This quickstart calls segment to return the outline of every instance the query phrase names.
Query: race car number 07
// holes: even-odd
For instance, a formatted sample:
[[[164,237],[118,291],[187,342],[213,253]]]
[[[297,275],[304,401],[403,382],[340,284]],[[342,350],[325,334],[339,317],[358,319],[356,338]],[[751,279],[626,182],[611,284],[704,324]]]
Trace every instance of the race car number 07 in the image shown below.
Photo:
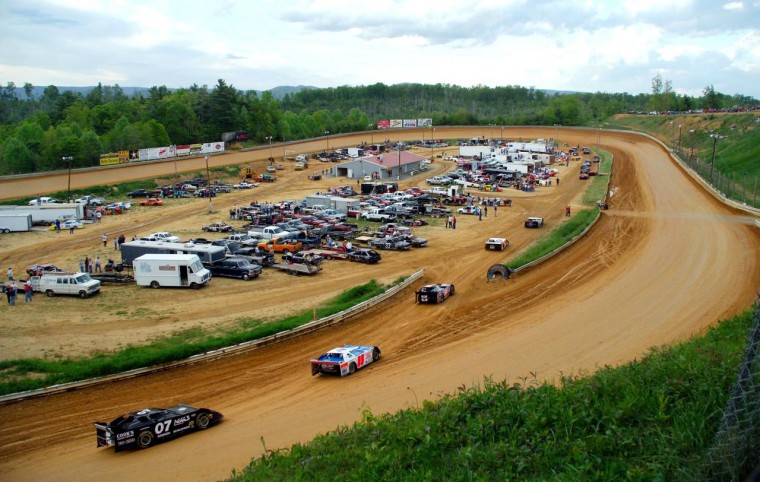
[[[155,427],[155,432],[157,435],[161,435],[163,433],[168,432],[169,429],[171,425],[171,420],[165,420],[167,421],[159,422]]]

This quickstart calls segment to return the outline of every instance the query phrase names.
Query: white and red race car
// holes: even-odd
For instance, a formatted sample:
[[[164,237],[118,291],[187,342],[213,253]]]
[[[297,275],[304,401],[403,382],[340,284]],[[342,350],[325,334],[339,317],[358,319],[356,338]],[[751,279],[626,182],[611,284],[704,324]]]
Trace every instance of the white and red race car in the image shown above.
[[[362,368],[380,359],[381,353],[380,349],[376,346],[368,346],[347,345],[330,350],[315,359],[311,359],[312,375],[321,374],[336,374],[342,376],[348,375],[353,373],[358,369]]]

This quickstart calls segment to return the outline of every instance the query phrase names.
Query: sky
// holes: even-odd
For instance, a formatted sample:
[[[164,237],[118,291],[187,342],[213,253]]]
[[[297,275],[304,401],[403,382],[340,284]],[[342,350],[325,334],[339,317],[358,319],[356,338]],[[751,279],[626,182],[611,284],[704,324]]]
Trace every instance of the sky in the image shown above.
[[[124,87],[189,87],[194,84],[212,87],[221,79],[240,90],[267,90],[281,85],[327,87],[407,83],[531,87],[551,90],[639,94],[652,92],[652,79],[659,74],[680,95],[701,96],[707,85],[727,95],[740,94],[760,98],[760,0],[370,0],[112,0],[0,0],[0,85],[70,86],[117,85]]]

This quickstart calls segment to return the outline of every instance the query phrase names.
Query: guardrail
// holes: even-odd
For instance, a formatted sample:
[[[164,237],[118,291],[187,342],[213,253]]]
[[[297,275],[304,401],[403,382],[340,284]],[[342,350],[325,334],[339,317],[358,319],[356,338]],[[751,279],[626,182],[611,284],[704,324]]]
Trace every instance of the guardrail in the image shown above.
[[[414,273],[402,282],[379,295],[338,313],[307,323],[296,328],[258,339],[192,356],[186,359],[154,366],[135,369],[120,373],[81,381],[61,384],[40,389],[21,392],[0,397],[0,403],[15,401],[69,391],[103,383],[123,380],[184,366],[218,359],[228,355],[244,353],[281,341],[290,339],[320,330],[344,321],[390,298],[423,276],[424,268]]]

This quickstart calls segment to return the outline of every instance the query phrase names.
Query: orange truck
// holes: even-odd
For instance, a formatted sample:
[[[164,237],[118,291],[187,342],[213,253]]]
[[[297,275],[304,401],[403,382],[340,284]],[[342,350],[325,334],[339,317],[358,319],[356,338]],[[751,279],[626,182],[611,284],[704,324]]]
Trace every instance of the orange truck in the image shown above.
[[[259,242],[258,245],[259,249],[267,252],[286,253],[284,252],[294,253],[303,249],[303,243],[300,241],[292,239],[279,238],[275,238]]]

